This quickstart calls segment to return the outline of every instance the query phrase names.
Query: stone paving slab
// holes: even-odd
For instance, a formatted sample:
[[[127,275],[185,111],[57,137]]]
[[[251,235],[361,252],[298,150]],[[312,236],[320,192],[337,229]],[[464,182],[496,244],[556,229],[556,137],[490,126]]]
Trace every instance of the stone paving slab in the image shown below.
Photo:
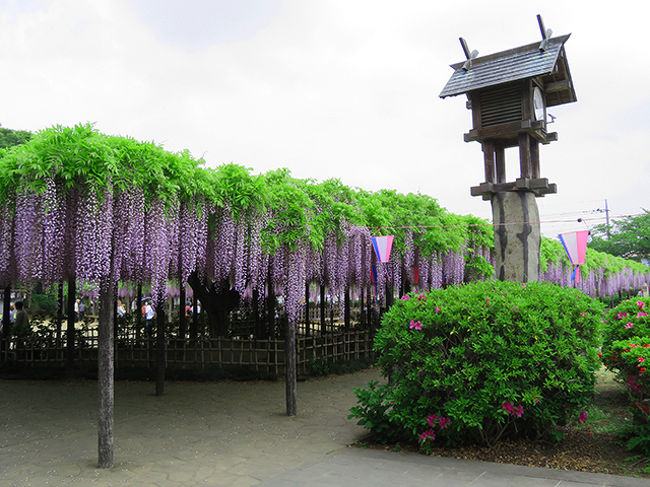
[[[650,481],[582,473],[520,467],[346,447],[365,435],[365,431],[347,418],[349,408],[357,403],[352,390],[380,377],[376,369],[368,369],[357,373],[298,382],[298,417],[288,418],[285,414],[283,382],[167,382],[164,397],[153,396],[154,383],[117,381],[115,393],[115,468],[97,469],[97,383],[93,381],[40,381],[0,380],[0,487],[76,487],[99,486],[167,487],[204,486],[326,486],[353,485],[357,487],[391,485],[492,486],[589,487],[593,486],[650,487]]]
[[[343,448],[316,461],[311,462],[260,483],[258,487],[339,486],[369,487],[420,486],[461,487],[636,487],[650,487],[649,479],[639,479],[610,475],[567,471],[437,457],[424,456],[419,454],[355,448]]]

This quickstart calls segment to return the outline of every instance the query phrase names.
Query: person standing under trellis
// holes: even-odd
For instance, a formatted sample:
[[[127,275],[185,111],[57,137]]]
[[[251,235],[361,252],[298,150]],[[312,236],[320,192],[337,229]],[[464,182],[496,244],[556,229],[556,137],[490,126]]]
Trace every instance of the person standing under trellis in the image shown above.
[[[15,320],[13,327],[14,334],[18,336],[23,336],[28,335],[31,330],[29,322],[28,313],[24,310],[24,306],[22,301],[16,301],[15,306],[16,309]]]

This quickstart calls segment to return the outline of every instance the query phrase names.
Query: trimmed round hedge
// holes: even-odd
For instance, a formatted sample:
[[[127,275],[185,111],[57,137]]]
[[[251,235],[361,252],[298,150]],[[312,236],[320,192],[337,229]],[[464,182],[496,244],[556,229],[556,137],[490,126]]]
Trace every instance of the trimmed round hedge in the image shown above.
[[[602,319],[602,305],[577,290],[544,283],[477,282],[466,285],[405,296],[385,314],[375,340],[378,364],[389,381],[388,385],[371,384],[365,389],[357,389],[358,405],[350,412],[381,441],[416,440],[426,450],[437,444],[481,443],[490,446],[505,436],[550,437],[558,434],[555,427],[574,419],[584,421],[586,413],[579,413],[592,396],[595,382],[594,373],[598,366],[599,326]]]

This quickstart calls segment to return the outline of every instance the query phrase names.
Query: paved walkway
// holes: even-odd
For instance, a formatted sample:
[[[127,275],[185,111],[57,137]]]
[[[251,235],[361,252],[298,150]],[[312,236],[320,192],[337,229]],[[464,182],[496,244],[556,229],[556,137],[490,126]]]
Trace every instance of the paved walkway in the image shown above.
[[[145,382],[116,382],[115,435],[115,468],[108,470],[97,469],[96,383],[92,381],[0,381],[0,487],[45,486],[264,486],[388,486],[419,485],[453,487],[458,486],[594,486],[649,487],[649,480],[474,462],[346,447],[364,434],[363,430],[347,419],[347,410],[356,403],[352,389],[379,377],[376,370],[368,370],[354,374],[306,381],[298,384],[298,416],[290,419],[284,415],[284,385],[280,382],[226,382],[206,383],[172,382],[167,384],[165,397],[154,397],[154,384]]]

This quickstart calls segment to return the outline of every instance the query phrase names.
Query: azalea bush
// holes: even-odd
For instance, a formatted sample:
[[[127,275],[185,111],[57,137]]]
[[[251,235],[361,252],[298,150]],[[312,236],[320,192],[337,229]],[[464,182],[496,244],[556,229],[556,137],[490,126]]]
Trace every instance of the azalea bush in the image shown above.
[[[641,298],[637,298],[624,301],[609,311],[606,318],[604,334],[604,343],[601,358],[606,367],[616,373],[618,378],[626,387],[632,413],[634,419],[633,424],[621,433],[628,439],[627,445],[629,449],[640,451],[650,456],[650,318],[647,314],[650,309],[650,298]]]
[[[480,443],[491,447],[502,437],[528,436],[537,438],[554,436],[557,427],[569,421],[584,421],[586,417],[583,411],[594,391],[594,372],[600,366],[597,354],[599,342],[598,330],[602,319],[602,304],[574,289],[545,283],[478,282],[470,284],[406,295],[385,315],[375,341],[378,363],[389,384],[356,390],[359,403],[350,413],[374,434],[392,433],[394,441],[408,439],[418,442],[426,450],[438,444]]]

